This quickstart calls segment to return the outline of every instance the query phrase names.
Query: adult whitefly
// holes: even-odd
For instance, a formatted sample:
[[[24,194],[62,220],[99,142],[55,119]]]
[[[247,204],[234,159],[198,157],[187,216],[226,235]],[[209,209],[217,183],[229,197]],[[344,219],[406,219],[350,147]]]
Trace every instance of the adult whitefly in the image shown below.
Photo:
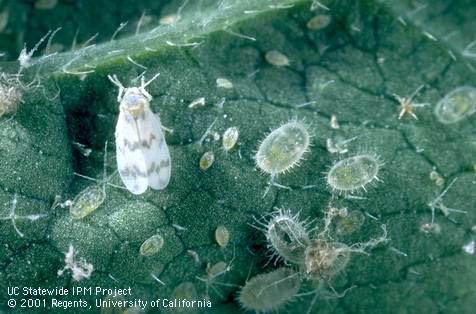
[[[142,79],[140,87],[131,87],[125,88],[116,76],[108,76],[111,82],[119,88],[119,92],[117,98],[120,105],[120,111],[115,132],[117,165],[122,180],[127,189],[134,194],[142,194],[150,187],[157,190],[162,190],[168,185],[171,173],[171,163],[169,151],[162,131],[162,127],[158,116],[153,113],[150,109],[150,101],[154,98],[144,89],[157,78],[159,74],[156,74],[153,78],[146,82]]]

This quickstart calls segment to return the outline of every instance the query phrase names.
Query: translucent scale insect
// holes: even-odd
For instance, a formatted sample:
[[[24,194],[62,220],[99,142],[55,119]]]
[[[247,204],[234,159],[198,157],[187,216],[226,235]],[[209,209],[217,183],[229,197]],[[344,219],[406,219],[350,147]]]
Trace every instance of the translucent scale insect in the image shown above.
[[[222,142],[222,146],[225,151],[226,152],[230,151],[234,147],[237,142],[239,134],[239,129],[236,127],[230,127],[224,132]]]
[[[217,243],[218,243],[220,247],[225,248],[229,242],[230,238],[230,233],[227,228],[223,225],[219,225],[215,231],[215,239]]]
[[[146,192],[148,185],[153,189],[160,190],[165,188],[168,184],[170,179],[171,169],[170,155],[162,130],[162,126],[159,119],[150,109],[150,101],[154,98],[144,89],[160,75],[156,74],[153,78],[146,82],[142,79],[140,87],[131,87],[125,88],[115,75],[112,76],[108,75],[109,80],[119,88],[117,99],[120,104],[120,111],[115,131],[117,164],[120,175],[123,182],[127,189],[132,193],[137,195]]]
[[[476,112],[476,88],[469,86],[462,86],[453,90],[444,96],[436,105],[434,111],[435,116],[437,117],[438,121],[444,124],[450,124],[458,122],[470,116]]]
[[[82,219],[92,213],[101,206],[104,202],[106,198],[106,185],[108,185],[119,188],[124,188],[109,182],[114,175],[116,175],[117,170],[109,176],[107,176],[107,140],[104,148],[104,153],[103,176],[102,180],[98,180],[75,172],[75,175],[89,180],[98,181],[98,183],[91,185],[87,187],[76,195],[69,205],[70,209],[70,214],[73,219]]]
[[[164,241],[163,237],[159,234],[156,234],[145,240],[140,247],[140,254],[143,256],[152,256],[158,253],[163,246],[164,245]]]
[[[291,188],[276,183],[275,179],[278,174],[285,173],[295,166],[297,166],[305,153],[309,150],[310,143],[309,126],[298,120],[291,120],[268,134],[264,140],[260,143],[255,159],[257,167],[265,173],[270,175],[268,186],[264,193],[263,198],[267,194],[272,186],[289,189]]]
[[[276,312],[280,309],[283,309],[287,303],[297,296],[298,292],[301,287],[301,281],[297,272],[290,268],[283,267],[270,272],[257,275],[249,280],[241,290],[239,294],[238,300],[243,309],[256,312],[257,313]]]

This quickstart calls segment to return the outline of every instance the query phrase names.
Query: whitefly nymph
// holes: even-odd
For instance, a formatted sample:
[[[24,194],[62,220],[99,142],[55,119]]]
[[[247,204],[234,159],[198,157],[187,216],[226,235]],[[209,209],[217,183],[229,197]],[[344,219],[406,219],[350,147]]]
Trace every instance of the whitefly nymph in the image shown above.
[[[236,127],[230,127],[223,133],[222,142],[222,146],[225,151],[226,152],[230,151],[236,144],[238,140],[239,134],[239,129]]]
[[[310,278],[319,279],[329,279],[344,269],[350,260],[350,254],[352,251],[349,247],[342,243],[336,242],[332,242],[330,243],[322,239],[316,239],[306,248],[305,255],[305,275]]]
[[[290,268],[283,267],[267,273],[257,275],[249,280],[241,290],[239,295],[238,300],[243,309],[260,313],[275,312],[280,309],[281,309],[297,295],[301,286],[301,280],[298,273]]]
[[[266,237],[268,249],[272,259],[276,262],[281,259],[281,260],[299,265],[304,263],[306,247],[310,244],[310,233],[313,231],[311,227],[312,221],[300,220],[299,214],[293,215],[290,210],[282,209],[278,209],[272,213],[270,219],[267,221],[257,221],[258,225],[254,227],[262,231]]]
[[[97,209],[104,201],[106,199],[105,184],[101,185],[92,185],[81,191],[74,199],[71,207],[70,208],[70,214],[72,218],[77,219],[81,219],[89,215]]]
[[[455,89],[450,92],[443,97],[436,105],[434,111],[435,116],[437,117],[438,121],[444,124],[450,124],[458,122],[471,115],[476,112],[476,88],[468,86],[463,86]]]
[[[15,86],[11,82],[6,75],[0,73],[0,117],[6,114],[10,114],[15,113],[19,105],[22,101],[22,94],[20,90]]]
[[[74,219],[81,219],[91,214],[92,213],[103,204],[106,198],[106,186],[109,180],[116,173],[113,173],[108,179],[107,174],[107,141],[104,148],[103,176],[102,180],[97,184],[90,185],[75,196],[70,207],[70,216]],[[89,179],[88,177],[78,174],[78,176]]]
[[[164,241],[163,237],[159,234],[155,234],[144,241],[141,245],[139,251],[141,256],[152,256],[158,253],[163,246],[165,241]]]
[[[341,160],[335,163],[326,174],[327,186],[334,192],[345,195],[352,194],[361,190],[367,191],[367,186],[376,181],[380,181],[378,177],[379,171],[383,164],[378,155],[370,153],[364,153]]]
[[[309,128],[304,122],[293,120],[270,132],[260,144],[255,157],[256,165],[263,172],[270,175],[270,186],[275,185],[274,178],[278,175],[286,172],[298,165],[304,154],[309,151],[310,141],[310,135],[308,131]]]

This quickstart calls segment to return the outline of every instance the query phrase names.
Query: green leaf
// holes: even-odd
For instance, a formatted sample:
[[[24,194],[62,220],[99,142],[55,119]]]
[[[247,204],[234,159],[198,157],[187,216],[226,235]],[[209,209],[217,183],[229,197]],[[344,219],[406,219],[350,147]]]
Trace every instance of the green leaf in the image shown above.
[[[70,295],[56,299],[88,301],[95,313],[100,311],[95,302],[106,298],[101,293],[79,296],[71,294],[72,287],[131,288],[132,295],[118,298],[124,300],[139,299],[150,302],[159,299],[185,298],[212,301],[212,308],[161,308],[167,312],[243,313],[237,300],[240,290],[250,278],[283,266],[283,261],[268,260],[265,234],[252,226],[269,220],[275,208],[285,208],[318,226],[310,238],[323,231],[325,215],[329,207],[345,208],[365,218],[361,226],[351,224],[346,235],[333,232],[339,218],[331,224],[332,241],[351,245],[379,238],[383,223],[388,231],[388,241],[363,254],[353,253],[345,269],[330,279],[313,281],[302,278],[301,296],[278,312],[295,313],[349,313],[442,312],[469,313],[475,306],[476,271],[474,254],[476,191],[476,115],[470,115],[454,124],[440,124],[433,111],[439,100],[459,86],[476,86],[475,59],[466,53],[473,36],[476,8],[469,0],[431,2],[419,11],[411,1],[321,1],[328,9],[311,10],[311,1],[281,0],[143,2],[138,6],[106,0],[77,4],[61,3],[49,10],[34,9],[28,3],[7,3],[2,7],[9,12],[8,32],[0,34],[1,48],[7,52],[7,60],[15,60],[27,37],[28,52],[44,34],[44,30],[63,26],[51,43],[61,44],[64,52],[43,51],[46,40],[18,79],[12,75],[19,73],[18,61],[3,61],[0,66],[23,96],[17,112],[0,117],[0,268],[0,309],[8,310],[7,301],[12,298],[18,301],[26,296],[8,296],[7,287],[68,287]],[[161,75],[145,89],[152,95],[151,108],[173,132],[165,134],[172,161],[172,179],[165,190],[150,190],[138,197],[123,188],[116,170],[114,134],[118,113],[117,89],[106,77],[115,74],[127,87],[140,85],[140,75],[148,79],[157,73]],[[274,179],[289,189],[274,187],[263,198],[270,176],[257,170],[254,157],[260,143],[269,131],[292,119],[305,122],[311,134],[312,147],[300,164]],[[326,173],[337,161],[366,152],[381,159],[378,178],[350,198],[332,191],[326,180]],[[71,219],[66,202],[94,183],[73,173],[96,178],[105,186],[106,199],[92,214],[80,220]],[[91,276],[76,283],[68,271],[59,277],[70,244],[84,261],[95,266]],[[429,105],[413,108],[418,120],[405,113],[399,120],[400,106],[394,94],[407,98],[423,85],[412,101]],[[228,127],[239,127],[238,145],[227,153],[213,135],[222,135]],[[140,256],[140,245],[156,233],[161,235],[165,243],[155,256]],[[429,205],[448,187],[441,204],[466,213],[436,210],[435,221],[440,231],[425,231],[433,216]],[[266,53],[275,50],[289,58],[289,66],[277,66],[267,62]],[[307,22],[319,13],[332,18],[324,29],[308,29]],[[216,228],[222,224],[230,233],[230,242],[222,249],[214,238]],[[213,151],[216,161],[204,172],[198,162],[206,151]],[[328,138],[334,143],[349,139],[346,153],[333,152],[327,147]],[[159,17],[179,11],[180,19],[173,25],[159,25]],[[223,261],[229,268],[213,277],[210,268]],[[76,32],[76,22],[82,26],[75,49],[69,49]],[[232,88],[217,87],[216,79],[225,78],[233,84]],[[206,98],[204,107],[189,108],[189,104],[200,97]],[[96,44],[78,45],[100,30]],[[102,183],[104,158],[110,184]],[[137,33],[136,27],[143,10],[147,18]],[[110,40],[120,22],[130,22]],[[332,127],[330,120],[335,115],[339,128]],[[104,157],[104,143],[108,141],[108,156]],[[201,139],[213,122],[210,134]],[[73,312],[87,311],[76,307]]]

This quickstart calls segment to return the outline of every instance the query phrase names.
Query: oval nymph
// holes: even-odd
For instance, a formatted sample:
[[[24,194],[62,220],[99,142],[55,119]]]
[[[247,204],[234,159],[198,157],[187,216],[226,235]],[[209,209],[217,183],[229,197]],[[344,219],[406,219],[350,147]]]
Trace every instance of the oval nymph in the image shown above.
[[[239,134],[239,129],[236,127],[230,127],[225,131],[223,135],[222,142],[223,149],[227,152],[231,150],[236,144],[238,140]]]
[[[301,285],[299,274],[290,268],[283,267],[265,274],[260,274],[250,279],[241,290],[239,296],[239,302],[245,310],[254,311],[258,313],[263,313],[275,311],[282,308],[297,295]]]
[[[451,124],[460,121],[476,112],[476,88],[468,86],[464,86],[456,88],[447,94],[437,103],[435,108],[434,113],[438,120],[440,122],[444,124]]]
[[[225,248],[229,242],[230,238],[230,234],[228,230],[224,225],[219,225],[215,231],[215,239],[217,243],[218,243],[220,247]]]
[[[309,150],[310,142],[310,137],[307,126],[301,122],[293,120],[272,131],[261,143],[255,157],[257,167],[264,172],[273,176],[284,172],[299,164],[299,162],[305,153]]]
[[[215,160],[215,157],[213,152],[212,151],[208,151],[204,153],[200,159],[199,164],[201,170],[205,171],[209,168],[211,167]]]
[[[292,215],[290,211],[280,209],[268,223],[265,234],[268,242],[268,247],[274,254],[288,262],[302,264],[304,261],[304,253],[306,248],[310,242],[309,233],[304,222],[300,222],[298,215]]]
[[[307,28],[311,30],[321,30],[325,28],[330,24],[331,20],[331,16],[325,14],[322,14],[315,16],[309,20],[306,24]]]
[[[266,53],[265,56],[266,61],[270,64],[278,67],[289,66],[290,63],[288,57],[279,51],[275,50],[271,50]]]
[[[162,236],[158,234],[156,234],[145,240],[140,247],[140,255],[145,256],[152,256],[158,253],[163,246],[164,244],[164,240]]]
[[[292,214],[290,210],[280,208],[270,214],[270,219],[266,221],[264,219],[256,219],[257,225],[252,225],[257,229],[263,232],[267,241],[267,247],[271,256],[271,259],[275,259],[275,263],[279,260],[283,260],[286,262],[294,263],[300,265],[304,264],[304,253],[307,247],[310,243],[310,233],[314,230],[311,227],[312,221],[300,220],[299,214]]]
[[[361,154],[341,160],[334,164],[328,172],[326,177],[328,186],[334,191],[345,194],[351,194],[361,189],[365,191],[367,185],[375,181],[379,181],[378,174],[380,169],[383,164],[377,155],[369,154]]]
[[[70,208],[70,214],[72,218],[77,219],[81,219],[89,215],[97,209],[104,201],[106,197],[105,186],[95,185],[91,185],[79,193],[73,200],[72,204]]]

